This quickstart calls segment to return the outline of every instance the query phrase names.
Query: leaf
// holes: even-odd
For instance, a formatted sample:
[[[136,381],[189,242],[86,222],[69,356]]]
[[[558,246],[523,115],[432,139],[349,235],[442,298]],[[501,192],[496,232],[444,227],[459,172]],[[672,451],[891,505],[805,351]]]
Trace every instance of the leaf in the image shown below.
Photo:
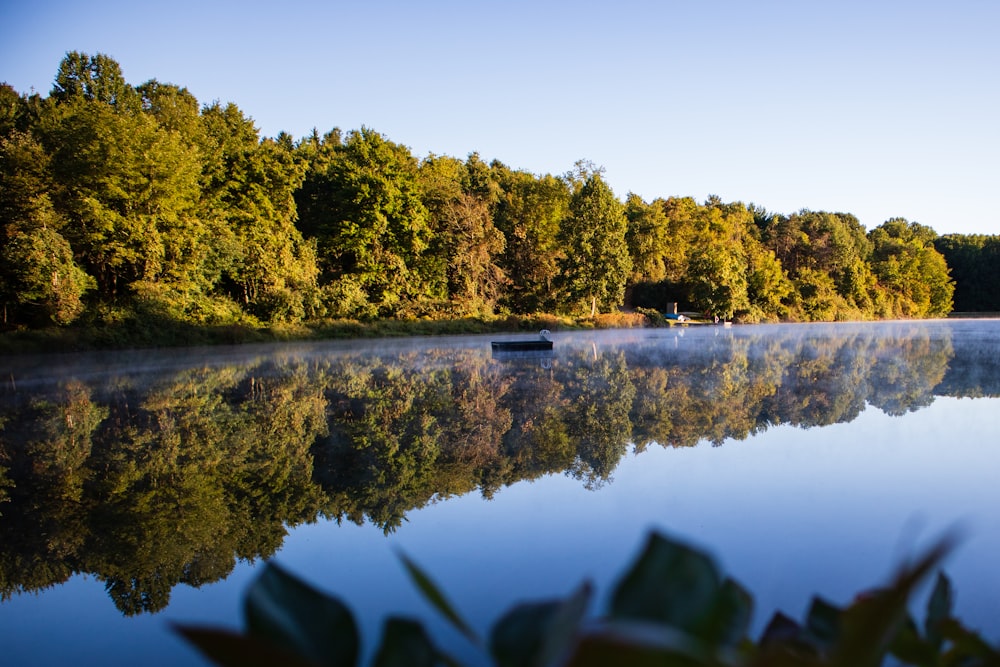
[[[568,599],[517,605],[501,617],[493,627],[490,638],[490,653],[501,667],[540,666],[553,664],[566,654],[576,639],[577,633],[592,594],[592,588],[589,583],[585,583]]]
[[[474,643],[481,646],[482,642],[468,624],[462,619],[432,580],[408,557],[400,551],[399,555],[411,579],[428,602],[436,609],[461,633]]]
[[[780,612],[776,612],[772,617],[762,634],[758,643],[761,647],[765,647],[769,645],[787,645],[797,641],[802,633],[802,628],[797,622]]]
[[[845,610],[842,616],[841,632],[834,656],[835,664],[863,666],[881,664],[896,636],[903,630],[907,617],[907,601],[915,588],[940,562],[953,546],[956,538],[952,535],[946,535],[923,556],[913,564],[902,567],[890,586],[858,600]]]
[[[930,645],[920,634],[916,624],[912,617],[908,616],[900,627],[889,646],[890,654],[907,664],[922,665],[935,664],[938,650]]]
[[[991,646],[977,633],[969,630],[956,620],[949,618],[942,622],[941,628],[943,637],[950,642],[951,648],[945,652],[942,664],[949,665],[977,664],[986,667],[1000,667],[1000,650]],[[972,657],[981,659],[977,662],[970,661]]]
[[[758,642],[756,653],[751,650],[752,658],[746,664],[755,667],[808,667],[828,664],[821,656],[821,648],[811,634],[797,622],[781,612],[775,612]]]
[[[314,663],[294,654],[252,637],[227,630],[180,625],[174,625],[173,629],[201,651],[201,653],[221,667],[272,667],[279,664],[285,667],[314,667]]]
[[[839,638],[841,631],[842,610],[818,597],[814,597],[807,613],[805,628],[809,640],[813,640],[817,647],[824,650],[833,646]]]
[[[598,631],[588,633],[580,639],[574,652],[566,662],[566,667],[603,667],[609,665],[627,665],[631,667],[690,667],[720,664],[713,655],[705,651],[704,645],[683,631],[643,621],[614,621],[605,625]]]
[[[734,647],[746,638],[752,616],[753,606],[753,599],[749,592],[731,578],[725,578],[717,594],[714,607],[701,633],[709,643],[719,646]]]
[[[609,614],[612,618],[645,620],[677,628],[692,634],[700,634],[715,607],[720,588],[720,576],[713,562],[705,554],[654,533],[650,537],[638,559],[620,581],[613,595]]]
[[[953,606],[953,594],[950,580],[942,573],[938,573],[936,584],[928,601],[927,612],[924,627],[925,636],[928,642],[933,646],[936,651],[940,650],[943,640],[941,633],[941,626],[946,619],[950,618]]]
[[[356,623],[349,609],[338,600],[317,590],[270,561],[248,591],[244,604],[244,612],[248,634],[303,657],[318,665],[339,666],[353,666],[357,662],[360,642]]]
[[[390,617],[385,623],[382,639],[373,662],[373,667],[431,667],[437,664],[436,656],[437,652],[421,624],[412,620]]]

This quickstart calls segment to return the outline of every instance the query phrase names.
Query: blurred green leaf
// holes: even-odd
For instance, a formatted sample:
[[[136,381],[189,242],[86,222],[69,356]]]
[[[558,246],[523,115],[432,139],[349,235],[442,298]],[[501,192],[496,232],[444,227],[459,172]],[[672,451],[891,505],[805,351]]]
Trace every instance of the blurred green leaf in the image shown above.
[[[247,631],[250,636],[268,641],[276,646],[304,657],[315,664],[333,667],[354,666],[358,658],[360,640],[354,619],[348,608],[338,600],[319,591],[269,561],[248,591],[244,605],[244,609]]]
[[[969,630],[956,620],[949,618],[941,623],[942,637],[952,645],[944,654],[941,665],[956,666],[976,665],[980,667],[1000,667],[1000,651],[986,643],[979,634]],[[972,658],[976,658],[975,662]]]
[[[807,639],[823,652],[832,648],[840,637],[841,627],[842,610],[819,597],[813,597],[810,607],[807,613],[805,627]]]
[[[769,644],[786,644],[790,642],[798,640],[802,632],[802,628],[797,622],[780,612],[776,612],[772,617],[762,634],[758,643],[762,646]]]
[[[431,667],[439,663],[436,658],[437,651],[420,623],[407,619],[391,617],[386,620],[382,638],[373,663],[373,667]]]
[[[920,665],[931,665],[936,664],[937,651],[921,637],[916,622],[908,615],[894,637],[889,647],[890,654],[907,664]]]
[[[954,545],[954,536],[945,536],[913,564],[903,566],[890,586],[858,599],[845,610],[841,618],[841,631],[834,656],[834,664],[860,667],[880,665],[897,635],[904,626],[907,618],[907,603],[914,589],[935,568]]]
[[[576,639],[577,632],[592,594],[592,588],[589,583],[585,583],[568,599],[517,605],[501,617],[493,627],[490,638],[490,652],[500,667],[539,667],[556,663],[558,659],[566,655]]]
[[[951,616],[953,605],[953,594],[950,580],[942,573],[938,573],[934,588],[928,601],[927,612],[924,627],[925,636],[928,642],[934,647],[935,651],[940,651],[943,640],[941,632],[941,624]]]
[[[680,630],[644,621],[613,621],[602,626],[599,630],[585,634],[579,641],[573,654],[566,663],[566,667],[604,667],[610,665],[626,665],[630,667],[665,666],[688,667],[725,664],[716,660],[713,653],[705,650],[704,644]]]
[[[481,640],[466,622],[460,616],[433,581],[408,557],[402,553],[398,553],[411,579],[428,602],[444,616],[454,627],[471,641],[478,645],[482,644]]]
[[[567,599],[519,604],[500,617],[490,635],[489,651],[499,667],[589,667],[597,665],[751,667],[877,667],[889,653],[902,663],[924,667],[1000,667],[1000,652],[952,617],[953,595],[950,580],[940,573],[927,603],[926,637],[907,612],[909,597],[951,549],[954,539],[946,536],[914,562],[902,566],[890,585],[864,593],[844,610],[814,597],[802,626],[779,612],[774,615],[756,645],[747,638],[753,597],[732,579],[722,580],[713,562],[701,552],[654,534],[614,590],[608,617],[583,626],[593,590],[586,582]],[[270,563],[248,591],[245,607],[248,634],[239,635],[228,631],[179,626],[175,629],[216,663],[226,667],[354,665],[360,648],[353,616],[338,600],[319,592]],[[434,646],[422,625],[416,620],[388,618],[373,666],[460,667],[457,661]],[[479,645],[479,639],[425,573],[405,555],[400,555],[410,577],[427,600],[464,635]]]
[[[315,667],[315,663],[258,639],[226,630],[179,625],[175,625],[174,629],[216,664],[222,667],[272,667],[279,664],[285,667]]]
[[[646,620],[674,627],[695,634],[701,631],[716,604],[720,586],[720,576],[712,560],[703,553],[654,533],[649,538],[641,554],[619,583],[612,598],[609,614],[612,618]]]
[[[716,600],[711,613],[707,619],[701,634],[711,645],[726,647],[734,647],[747,637],[753,609],[753,598],[749,592],[731,578],[726,578],[717,593]]]

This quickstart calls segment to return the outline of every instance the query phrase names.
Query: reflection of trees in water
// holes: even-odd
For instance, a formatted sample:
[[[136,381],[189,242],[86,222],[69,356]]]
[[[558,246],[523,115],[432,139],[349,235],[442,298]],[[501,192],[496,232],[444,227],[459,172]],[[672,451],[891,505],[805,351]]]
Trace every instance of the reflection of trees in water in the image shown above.
[[[96,387],[68,378],[52,396],[20,400],[1,417],[0,510],[0,596],[42,589],[83,571],[102,579],[113,602],[126,614],[163,609],[177,582],[196,586],[225,577],[239,560],[267,557],[280,547],[287,527],[324,517],[395,528],[410,510],[447,497],[477,491],[489,498],[503,486],[555,473],[567,473],[592,488],[607,482],[630,446],[638,452],[655,444],[672,447],[740,440],[778,423],[807,427],[853,420],[869,403],[893,415],[928,405],[940,384],[960,396],[995,391],[994,387],[958,386],[961,376],[973,381],[985,374],[948,374],[953,357],[967,370],[982,360],[963,348],[954,351],[950,338],[913,324],[890,336],[807,327],[790,329],[791,334],[705,336],[675,346],[652,340],[602,348],[565,346],[550,365],[501,363],[464,348],[395,354],[260,358],[241,365],[183,370],[144,386],[124,375]]]

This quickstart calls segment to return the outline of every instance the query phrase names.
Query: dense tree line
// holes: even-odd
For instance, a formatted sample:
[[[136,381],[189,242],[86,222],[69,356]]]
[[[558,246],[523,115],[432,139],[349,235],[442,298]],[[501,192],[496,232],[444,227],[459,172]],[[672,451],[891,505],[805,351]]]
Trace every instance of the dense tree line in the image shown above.
[[[935,248],[942,254],[951,270],[951,274],[956,283],[954,298],[954,310],[962,312],[1000,312],[1000,240],[1000,235],[968,235],[950,234],[938,237],[934,240]]]
[[[371,129],[261,138],[252,120],[234,104],[200,104],[185,87],[151,80],[134,87],[124,80],[119,64],[107,56],[70,52],[60,64],[49,96],[23,94],[0,84],[0,301],[6,328],[77,322],[102,323],[153,315],[199,324],[292,322],[328,318],[487,316],[499,313],[593,314],[630,306],[658,307],[677,301],[685,309],[746,321],[856,319],[945,316],[952,308],[953,282],[943,255],[958,257],[930,228],[897,218],[867,232],[851,214],[807,211],[781,216],[748,204],[674,197],[647,202],[633,194],[618,200],[596,166],[582,161],[564,175],[536,175],[471,155],[464,160],[431,154],[423,159]],[[960,294],[968,274],[957,270]]]
[[[928,406],[936,395],[969,396],[1000,395],[997,359],[984,354],[978,340],[958,345],[949,334],[914,322],[886,335],[862,327],[830,336],[809,326],[778,334],[701,336],[664,345],[662,336],[628,345],[563,344],[547,369],[535,359],[497,361],[476,349],[447,346],[416,351],[285,353],[212,366],[195,359],[154,375],[125,360],[118,371],[95,377],[90,367],[60,372],[54,392],[5,384],[6,401],[0,415],[0,600],[18,592],[43,589],[84,571],[102,580],[116,605],[126,614],[162,609],[176,583],[196,585],[226,577],[238,560],[269,556],[281,545],[287,527],[324,518],[372,523],[391,531],[413,509],[446,497],[477,492],[489,497],[510,483],[563,473],[592,488],[608,482],[624,455],[651,447],[682,447],[744,439],[779,424],[809,427],[852,421],[870,405],[894,415]]]

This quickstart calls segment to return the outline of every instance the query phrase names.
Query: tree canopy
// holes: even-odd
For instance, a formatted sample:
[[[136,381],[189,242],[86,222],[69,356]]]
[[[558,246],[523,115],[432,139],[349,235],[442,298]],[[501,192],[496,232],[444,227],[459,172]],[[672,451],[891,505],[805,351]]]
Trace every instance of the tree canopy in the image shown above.
[[[646,201],[632,193],[619,200],[597,167],[583,160],[565,175],[535,174],[478,157],[419,156],[371,128],[262,138],[251,118],[233,103],[202,104],[183,86],[156,80],[130,85],[115,59],[73,51],[58,66],[49,96],[23,94],[0,84],[0,299],[5,329],[147,317],[151,314],[193,324],[266,324],[344,318],[493,316],[547,312],[582,315],[678,303],[681,309],[740,321],[868,319],[886,317],[939,317],[952,311],[954,297],[965,310],[995,307],[998,282],[980,280],[997,238],[938,237],[930,228],[897,218],[867,232],[851,214],[803,210],[786,216],[740,202],[669,197]]]

